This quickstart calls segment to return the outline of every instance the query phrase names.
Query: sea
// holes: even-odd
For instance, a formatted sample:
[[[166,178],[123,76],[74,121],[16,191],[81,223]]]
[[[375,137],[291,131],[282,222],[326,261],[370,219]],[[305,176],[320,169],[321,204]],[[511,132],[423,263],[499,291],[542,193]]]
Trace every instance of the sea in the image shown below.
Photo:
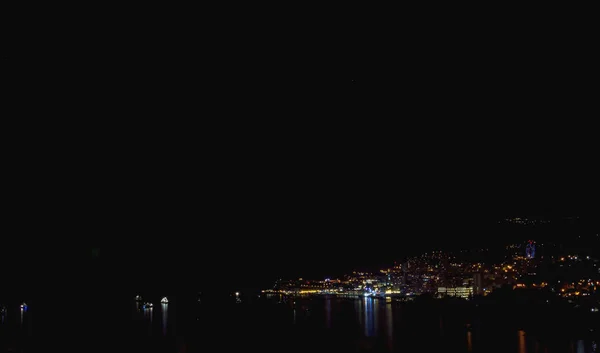
[[[430,352],[585,353],[600,352],[597,333],[590,330],[576,334],[564,332],[537,330],[501,321],[495,322],[493,316],[483,320],[463,311],[461,306],[448,310],[433,309],[419,305],[377,298],[301,297],[294,298],[262,294],[242,295],[225,300],[168,298],[168,303],[160,303],[160,298],[144,299],[153,303],[152,307],[144,306],[144,301],[137,301],[132,298],[114,298],[112,309],[103,309],[102,315],[104,319],[101,330],[94,340],[83,344],[82,351],[141,352],[395,352]],[[23,309],[18,306],[7,308],[0,321],[0,352],[33,352],[30,343],[43,328],[37,328],[31,317],[34,308]]]

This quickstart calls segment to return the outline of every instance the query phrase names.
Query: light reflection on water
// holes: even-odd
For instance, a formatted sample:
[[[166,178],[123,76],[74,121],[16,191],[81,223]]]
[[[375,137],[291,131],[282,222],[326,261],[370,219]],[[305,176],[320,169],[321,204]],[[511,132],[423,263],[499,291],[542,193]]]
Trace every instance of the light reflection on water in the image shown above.
[[[383,303],[381,300],[377,299],[373,299],[371,302],[372,317],[373,321],[372,330],[372,335],[374,335],[379,334],[379,315],[378,315]]]
[[[16,306],[6,305],[8,306],[0,306],[1,310],[0,315],[0,352],[28,352],[27,347],[30,338],[32,334],[32,328],[31,313],[29,308]]]
[[[574,345],[575,347],[575,353],[595,353],[599,352],[597,342],[594,340],[589,341],[581,340],[577,340]]]
[[[331,298],[327,297],[325,300],[325,310],[326,320],[325,318],[327,328],[331,328]]]
[[[383,336],[387,337],[387,344],[390,349],[392,349],[394,332],[393,325],[393,309],[392,304],[379,299],[366,297],[357,300],[356,299],[355,308],[359,325],[362,329],[365,337],[374,337]]]
[[[387,341],[388,349],[393,352],[394,343],[393,336],[394,338],[393,323],[393,318],[392,303],[386,303],[385,307],[384,314],[386,318],[385,329],[385,331],[387,335]]]
[[[360,299],[357,299],[355,302],[355,313],[357,314],[358,322],[360,327],[365,327],[363,318],[364,314],[363,312],[364,300]]]
[[[163,335],[167,336],[166,335],[167,331],[168,309],[168,304],[164,303],[161,303],[162,324],[162,329]]]
[[[519,330],[518,333],[518,353],[527,353],[526,341],[525,337],[525,333],[523,330]]]
[[[522,330],[516,331],[508,331],[497,338],[491,338],[488,334],[480,335],[481,326],[475,322],[470,330],[462,324],[457,324],[457,320],[451,316],[434,316],[427,318],[420,312],[413,312],[395,302],[387,302],[381,299],[364,297],[356,300],[329,298],[319,300],[299,299],[293,304],[285,305],[274,302],[272,306],[282,313],[281,319],[290,324],[301,324],[292,326],[311,333],[310,327],[329,329],[335,336],[347,330],[349,342],[354,339],[352,327],[358,329],[358,335],[364,337],[360,343],[364,342],[377,351],[386,352],[409,352],[411,346],[420,347],[424,350],[446,348],[446,352],[491,352],[486,349],[498,349],[506,342],[512,348],[502,351],[508,353],[528,353],[559,352],[556,347],[542,341]],[[148,325],[152,336],[161,337],[178,337],[172,333],[177,321],[173,311],[169,316],[169,304],[161,304],[160,308],[161,316],[155,325]],[[564,349],[571,345],[573,353],[585,353],[594,352],[591,341],[570,341],[564,340]],[[144,321],[152,323],[153,309],[143,310]],[[269,319],[268,306],[263,314],[257,314],[257,320]],[[419,320],[413,315],[419,315]]]
[[[394,346],[395,335],[402,334],[403,330],[395,330],[395,325],[400,325],[401,315],[401,308],[395,303],[372,297],[362,297],[355,300],[353,304],[356,320],[362,332],[365,337],[381,339],[388,352],[392,352],[398,349],[402,349],[402,345]],[[555,352],[553,344],[545,344],[541,342],[534,336],[528,336],[524,330],[519,330],[515,341],[516,345],[513,352],[522,353],[534,353]],[[439,329],[430,339],[435,340],[447,338],[452,342],[457,333],[456,326],[451,317],[437,316]],[[482,328],[474,327],[470,329],[463,328],[464,336],[461,342],[462,348],[458,351],[469,352],[480,352],[476,341],[486,338],[476,334]],[[331,328],[331,321],[335,322],[336,311],[332,308],[341,305],[342,300],[328,299],[324,303],[314,305],[324,305],[326,326]],[[583,353],[596,352],[591,341],[575,341],[576,353]],[[496,344],[487,341],[483,344],[491,344],[492,350]]]
[[[472,333],[469,329],[469,331],[467,331],[467,352],[471,352],[473,351],[472,342]]]
[[[366,297],[362,300],[364,300],[364,330],[366,337],[371,337],[375,335],[374,326],[374,320],[375,322],[373,305],[374,299]]]

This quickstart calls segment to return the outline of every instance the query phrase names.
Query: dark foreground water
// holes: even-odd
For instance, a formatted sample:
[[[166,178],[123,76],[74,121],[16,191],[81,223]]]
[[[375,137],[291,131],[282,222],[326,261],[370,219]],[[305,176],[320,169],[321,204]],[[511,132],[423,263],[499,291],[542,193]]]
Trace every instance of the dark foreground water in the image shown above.
[[[0,352],[25,352],[30,351],[30,345],[32,338],[32,329],[31,310],[19,308],[19,305],[14,304],[6,306],[5,311],[0,313]]]
[[[135,301],[121,300],[96,311],[98,322],[84,321],[74,324],[87,331],[87,324],[92,335],[78,339],[82,351],[126,352],[432,352],[575,353],[600,352],[597,332],[587,330],[568,332],[540,326],[528,328],[498,320],[492,315],[478,317],[461,306],[431,309],[427,306],[401,303],[369,298],[357,299],[320,298],[316,299],[292,299],[282,302],[279,297],[263,298],[244,299],[239,305],[230,301],[206,300],[201,303],[173,298],[169,304],[156,303],[153,309],[142,309]],[[38,344],[34,350],[30,343],[44,328],[35,326],[32,321],[33,307],[26,311],[16,307],[7,310],[0,323],[0,352],[33,352],[44,346]],[[65,335],[64,342],[68,343],[69,338]]]
[[[575,353],[600,352],[596,342],[597,338],[594,333],[586,332],[579,337],[541,330],[534,334],[516,326],[462,315],[460,307],[449,310],[429,310],[419,306],[370,298],[358,299],[291,299],[281,303],[279,298],[263,298],[238,304],[226,303],[179,303],[172,301],[168,304],[158,304],[152,309],[143,309],[131,302],[130,338],[127,349],[135,351],[174,352],[217,351],[238,352],[476,352],[532,353],[543,352],[571,352]]]

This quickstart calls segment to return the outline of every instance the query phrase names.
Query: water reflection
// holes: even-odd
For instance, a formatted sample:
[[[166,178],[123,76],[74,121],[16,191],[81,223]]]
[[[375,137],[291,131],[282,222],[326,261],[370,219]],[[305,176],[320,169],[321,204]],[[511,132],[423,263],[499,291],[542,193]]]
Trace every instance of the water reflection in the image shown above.
[[[168,305],[165,303],[161,303],[162,324],[162,329],[163,335],[165,335],[166,337],[167,329],[168,309]]]
[[[20,319],[19,324],[20,322],[20,327],[24,326],[23,325],[23,321],[24,313],[25,310],[22,306],[20,309]]]
[[[576,344],[577,345],[577,349],[576,352],[579,353],[585,353],[585,348],[584,341],[582,340],[578,340]]]
[[[519,342],[518,347],[518,353],[527,353],[526,342],[525,337],[525,333],[523,330],[519,330],[518,333]]]
[[[151,323],[152,322],[153,310],[153,308],[151,307],[147,308],[144,308],[143,311],[144,318],[149,319]]]
[[[467,352],[471,352],[473,351],[472,344],[472,333],[469,329],[469,331],[467,331]]]
[[[364,322],[365,336],[370,337],[375,335],[374,328],[374,318],[373,301],[375,301],[371,298],[366,297],[362,300],[364,300]]]
[[[364,301],[363,299],[359,299],[355,301],[355,311],[357,315],[359,325],[361,328],[364,327],[364,322],[363,317],[364,313],[363,309],[364,305]]]
[[[378,299],[373,299],[371,304],[373,320],[373,334],[379,334],[379,311],[381,307],[381,301]]]
[[[297,317],[296,308],[294,308],[293,311],[293,324],[296,324],[297,320],[296,315]]]
[[[325,301],[325,312],[326,318],[325,316],[326,326],[327,328],[331,328],[331,300],[328,296]]]
[[[365,344],[371,351],[384,352],[404,351],[411,352],[436,351],[441,352],[489,352],[482,347],[490,347],[491,351],[507,353],[528,353],[561,352],[569,351],[570,344],[572,353],[583,353],[596,352],[590,340],[578,341],[561,338],[563,347],[558,348],[542,339],[522,330],[505,330],[500,333],[492,332],[476,320],[469,318],[470,329],[466,331],[463,320],[456,320],[450,315],[443,316],[441,320],[438,313],[411,311],[411,307],[405,306],[399,303],[389,303],[382,299],[370,298],[362,298],[355,300],[340,298],[331,298],[315,300],[298,300],[297,305],[280,305],[275,295],[263,311],[251,312],[250,322],[263,319],[271,321],[282,320],[289,324],[290,310],[294,327],[281,328],[281,332],[292,330],[310,335],[314,332],[321,332],[324,327],[330,328],[324,335],[340,340],[341,344]],[[187,332],[187,320],[182,321],[177,315],[177,306],[169,314],[169,306],[179,303],[172,300],[171,304],[161,303],[160,308],[161,315],[156,324],[150,324],[153,319],[153,309],[143,309],[143,314],[136,315],[137,332],[144,337],[148,331],[158,344],[172,344],[185,328]],[[15,331],[19,331],[17,310],[14,306],[5,318]],[[31,328],[31,315],[23,311],[21,318],[23,330],[27,327]],[[308,319],[307,306],[317,314]],[[192,301],[190,307],[182,310],[193,310],[198,306]],[[252,305],[244,303],[242,310]],[[129,310],[139,310],[139,305]],[[516,332],[518,340],[513,339]],[[265,337],[273,334],[266,332]]]
[[[393,327],[393,311],[392,304],[388,302],[385,306],[384,313],[386,318],[385,325],[385,330],[387,337],[387,343],[389,351],[393,351],[393,336],[394,332]]]
[[[367,297],[356,300],[354,305],[357,316],[357,322],[365,337],[371,337],[376,338],[379,343],[386,347],[386,351],[394,351],[394,336],[396,332],[394,329],[394,321],[395,317],[394,312],[395,308],[392,302],[376,298]]]

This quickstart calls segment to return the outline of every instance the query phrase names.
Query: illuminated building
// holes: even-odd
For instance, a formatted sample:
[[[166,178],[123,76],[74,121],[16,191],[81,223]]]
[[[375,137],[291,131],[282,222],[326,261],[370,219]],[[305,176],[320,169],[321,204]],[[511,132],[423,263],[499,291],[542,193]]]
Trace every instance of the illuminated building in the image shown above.
[[[526,247],[526,257],[529,259],[531,259],[535,257],[535,243],[531,240],[530,239]]]
[[[438,294],[447,296],[458,297],[468,299],[473,296],[473,287],[438,287]]]

